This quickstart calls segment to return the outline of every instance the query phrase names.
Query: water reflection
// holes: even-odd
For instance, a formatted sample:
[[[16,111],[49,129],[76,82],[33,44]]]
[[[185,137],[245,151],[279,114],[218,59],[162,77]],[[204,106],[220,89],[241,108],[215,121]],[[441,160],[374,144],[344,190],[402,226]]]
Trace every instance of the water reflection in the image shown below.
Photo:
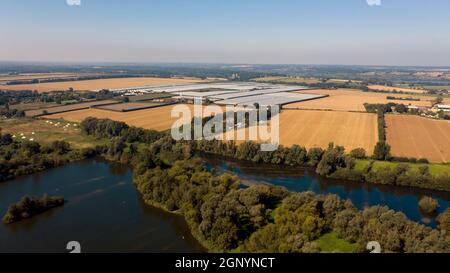
[[[228,172],[238,176],[242,180],[244,184],[259,183],[265,183],[284,187],[292,191],[302,192],[303,191],[312,191],[319,194],[335,194],[344,199],[350,199],[357,207],[361,209],[368,206],[379,205],[385,205],[395,210],[405,213],[409,219],[434,227],[436,226],[436,217],[450,206],[450,193],[405,187],[400,187],[385,185],[379,185],[349,181],[344,181],[329,179],[316,175],[311,169],[305,168],[296,168],[281,166],[277,166],[262,164],[256,164],[240,161],[231,161],[221,157],[204,155],[205,162],[210,169],[220,173]],[[418,201],[424,196],[429,196],[437,199],[440,205],[436,213],[430,214],[423,213],[418,206]]]
[[[81,242],[83,252],[205,252],[204,248],[193,238],[183,217],[171,214],[144,204],[134,186],[132,182],[132,173],[127,166],[119,164],[112,164],[99,160],[89,160],[71,164],[63,167],[0,184],[0,213],[4,213],[9,205],[18,201],[24,195],[41,196],[45,193],[64,196],[69,202],[63,207],[55,209],[25,221],[11,225],[0,224],[0,252],[65,252],[66,243],[73,240]]]

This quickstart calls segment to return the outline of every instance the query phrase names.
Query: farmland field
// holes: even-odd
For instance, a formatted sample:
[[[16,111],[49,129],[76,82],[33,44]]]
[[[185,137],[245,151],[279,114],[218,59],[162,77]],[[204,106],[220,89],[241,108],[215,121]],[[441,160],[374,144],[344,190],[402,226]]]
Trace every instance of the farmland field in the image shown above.
[[[165,104],[161,103],[152,103],[136,102],[132,102],[130,103],[123,103],[108,105],[101,106],[95,107],[98,109],[114,111],[123,112],[133,111],[138,110],[150,108],[154,108]]]
[[[419,96],[409,95],[407,96],[421,99],[421,101],[387,100],[387,94],[370,92],[363,92],[359,90],[349,89],[339,89],[335,90],[321,89],[317,90],[307,90],[307,93],[312,94],[316,94],[329,95],[329,97],[318,100],[315,100],[290,104],[284,106],[285,109],[290,109],[294,108],[307,109],[333,110],[342,111],[365,111],[364,103],[389,103],[389,102],[405,104],[406,105],[427,106],[431,106],[431,101],[435,98],[430,96]],[[450,102],[450,100],[446,98],[446,103]],[[301,91],[297,93],[303,93],[306,91]]]
[[[326,148],[330,142],[343,146],[349,151],[356,148],[364,148],[368,154],[372,153],[375,145],[378,140],[376,115],[367,113],[332,112],[322,111],[284,110],[280,116],[280,141],[282,145],[289,146],[296,144],[309,148],[316,147]]]
[[[93,106],[110,104],[114,104],[118,103],[118,101],[112,100],[103,100],[99,101],[93,101],[81,103],[52,107],[40,109],[25,111],[26,116],[30,117],[42,115],[45,113],[51,114],[69,111],[78,110],[92,107]]]
[[[72,122],[80,122],[88,117],[94,117],[102,119],[110,119],[124,122],[131,126],[142,127],[142,128],[163,131],[170,129],[173,124],[178,118],[171,118],[171,110],[173,109],[173,105],[130,112],[112,112],[107,110],[95,109],[88,109],[69,112],[44,116],[44,118],[55,119],[63,119]],[[188,105],[192,111],[193,105]]]
[[[299,110],[283,110],[280,115],[280,144],[289,147],[296,144],[308,148],[320,147],[326,149],[331,142],[337,145],[344,146],[348,152],[356,148],[364,148],[368,154],[372,154],[375,146],[378,141],[377,129],[378,129],[376,114],[329,111]],[[247,137],[249,134],[249,129],[245,129]]]
[[[39,92],[43,92],[67,90],[70,88],[81,91],[88,90],[110,89],[142,86],[149,85],[160,85],[183,84],[199,82],[202,82],[202,80],[171,78],[154,78],[146,77],[148,78],[141,77],[143,78],[121,78],[109,79],[89,80],[77,81],[59,82],[47,83],[33,84],[11,85],[0,85],[0,89],[7,90],[36,90]]]
[[[254,79],[254,81],[259,82],[268,82],[287,83],[298,83],[315,84],[320,83],[320,80],[316,78],[295,77],[293,77],[291,78],[287,77],[264,77],[262,78]]]
[[[134,96],[130,96],[128,97],[130,102],[148,101],[149,100],[159,99],[170,98],[174,96],[174,95],[166,93],[149,93],[151,94],[138,95]]]
[[[277,77],[273,76],[275,77],[266,77],[255,79],[254,80],[254,81],[259,82],[272,82],[288,84],[300,84],[304,83],[309,84],[316,84],[323,83],[321,79],[320,78],[308,77]],[[340,84],[349,82],[349,80],[343,79],[328,79],[324,82],[327,83],[331,83]],[[360,83],[362,82],[356,80],[352,80],[353,83]]]
[[[437,162],[450,163],[450,121],[434,120],[416,116],[400,115],[386,115],[387,131],[387,140],[392,148],[392,153],[394,156],[405,157],[426,158],[433,162]]]
[[[445,86],[441,85],[426,85],[422,87],[428,90],[446,90],[450,91],[450,86],[448,85]]]
[[[12,75],[0,74],[0,85],[1,83],[11,81],[26,80],[45,79],[49,79],[49,78],[53,79],[58,78],[63,78],[76,77],[79,75],[72,73],[32,73],[28,74]]]
[[[103,145],[107,144],[107,140],[103,139],[98,139],[94,137],[82,134],[80,129],[74,124],[60,121],[49,123],[43,120],[27,119],[18,119],[16,120],[10,119],[8,120],[0,120],[0,127],[3,133],[8,133],[16,137],[15,139],[20,140],[24,139],[29,140],[31,139],[36,142],[48,144],[58,140],[63,140],[69,143],[74,148],[83,148],[94,147],[98,145]]]
[[[10,109],[16,109],[19,111],[24,111],[40,109],[44,108],[48,108],[52,107],[59,106],[58,104],[51,102],[35,102],[31,103],[22,103],[10,105]]]
[[[416,93],[423,94],[421,93],[425,93],[428,91],[421,89],[417,89],[401,87],[392,86],[376,85],[371,85],[370,84],[369,89],[374,90],[378,90],[382,91],[391,92],[395,91],[398,92]]]

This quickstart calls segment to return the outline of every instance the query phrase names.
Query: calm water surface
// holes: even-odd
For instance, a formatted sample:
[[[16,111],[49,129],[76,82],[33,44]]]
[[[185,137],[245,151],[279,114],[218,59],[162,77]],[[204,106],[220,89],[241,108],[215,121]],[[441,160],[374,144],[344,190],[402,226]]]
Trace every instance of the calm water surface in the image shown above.
[[[204,252],[205,250],[192,236],[183,218],[146,205],[142,201],[132,182],[132,171],[123,165],[97,160],[86,160],[37,174],[28,176],[0,184],[0,213],[3,214],[11,203],[16,203],[23,195],[41,196],[45,193],[63,196],[68,202],[65,206],[37,216],[31,219],[10,225],[0,224],[0,252],[67,252],[66,245],[69,241],[80,241],[83,252]],[[386,205],[395,210],[405,213],[410,219],[435,227],[435,217],[450,206],[450,193],[388,186],[372,185],[326,179],[317,176],[308,169],[273,166],[230,161],[222,158],[207,156],[203,158],[209,169],[213,169],[218,173],[229,172],[238,176],[244,184],[263,183],[283,186],[292,191],[311,191],[322,194],[336,194],[345,199],[349,199],[359,208],[374,205]],[[438,212],[432,215],[423,214],[418,207],[418,200],[425,195],[438,199],[440,205]]]
[[[261,183],[265,183],[284,187],[291,191],[310,191],[320,194],[335,194],[344,199],[350,199],[360,210],[367,206],[380,205],[384,205],[389,207],[394,210],[403,212],[409,219],[434,227],[436,226],[436,216],[450,207],[450,193],[437,191],[424,190],[406,187],[401,187],[358,183],[349,181],[343,181],[327,179],[316,175],[312,170],[304,168],[292,168],[269,165],[254,164],[246,162],[237,162],[218,157],[204,156],[204,159],[209,169],[213,169],[218,173],[228,172],[237,176],[242,180],[244,184]],[[430,196],[438,200],[440,206],[435,214],[423,214],[418,205],[418,201],[424,196]]]
[[[41,196],[45,193],[62,196],[69,202],[64,206],[37,216],[28,220],[10,225],[0,224],[0,252],[66,252],[66,244],[70,241],[80,241],[83,252],[200,252],[204,250],[192,236],[183,218],[146,205],[142,201],[132,182],[132,173],[126,166],[95,160],[87,160],[26,177],[0,184],[0,214],[4,214],[10,204],[19,201],[22,196],[26,195]]]

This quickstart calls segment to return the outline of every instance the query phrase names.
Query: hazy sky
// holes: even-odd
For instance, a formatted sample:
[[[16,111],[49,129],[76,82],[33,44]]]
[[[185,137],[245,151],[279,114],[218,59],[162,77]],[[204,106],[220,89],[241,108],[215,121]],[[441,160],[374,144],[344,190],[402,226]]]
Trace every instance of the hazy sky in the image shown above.
[[[203,62],[248,63],[346,64],[399,65],[450,65],[450,0],[382,0],[381,6],[369,6],[366,0],[123,0],[81,0],[81,6],[69,6],[66,0],[0,0],[0,60],[65,62],[69,61],[92,62]]]

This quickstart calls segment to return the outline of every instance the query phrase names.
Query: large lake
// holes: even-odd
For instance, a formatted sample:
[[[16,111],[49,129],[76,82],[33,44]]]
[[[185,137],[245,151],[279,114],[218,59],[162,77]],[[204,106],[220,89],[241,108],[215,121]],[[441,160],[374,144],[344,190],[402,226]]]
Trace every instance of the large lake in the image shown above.
[[[167,213],[161,210],[145,205],[142,201],[132,182],[132,171],[125,166],[94,160],[87,160],[65,166],[0,184],[0,214],[4,214],[10,204],[19,201],[22,196],[26,195],[41,196],[45,193],[62,196],[69,202],[64,206],[28,220],[10,225],[0,224],[0,252],[67,252],[66,246],[69,241],[79,241],[83,252],[198,252],[205,251],[191,235],[183,217]]]
[[[31,219],[10,225],[0,224],[0,252],[67,252],[66,246],[69,241],[79,241],[83,252],[202,252],[206,250],[193,238],[187,225],[182,217],[145,205],[142,201],[132,182],[132,171],[123,165],[97,160],[86,160],[0,184],[0,214],[4,214],[10,204],[19,201],[24,195],[41,196],[45,193],[62,196],[69,202],[64,206],[37,216]],[[312,191],[318,193],[332,193],[351,200],[359,209],[371,205],[386,205],[395,210],[405,213],[410,219],[435,227],[435,216],[450,206],[450,193],[357,183],[345,181],[336,181],[319,177],[309,170],[301,168],[290,168],[230,161],[222,158],[205,156],[204,159],[208,167],[219,173],[228,172],[238,176],[244,184],[261,183],[283,186],[292,191]],[[424,195],[431,196],[439,201],[440,206],[436,214],[426,215],[421,212],[418,206],[418,201]]]

